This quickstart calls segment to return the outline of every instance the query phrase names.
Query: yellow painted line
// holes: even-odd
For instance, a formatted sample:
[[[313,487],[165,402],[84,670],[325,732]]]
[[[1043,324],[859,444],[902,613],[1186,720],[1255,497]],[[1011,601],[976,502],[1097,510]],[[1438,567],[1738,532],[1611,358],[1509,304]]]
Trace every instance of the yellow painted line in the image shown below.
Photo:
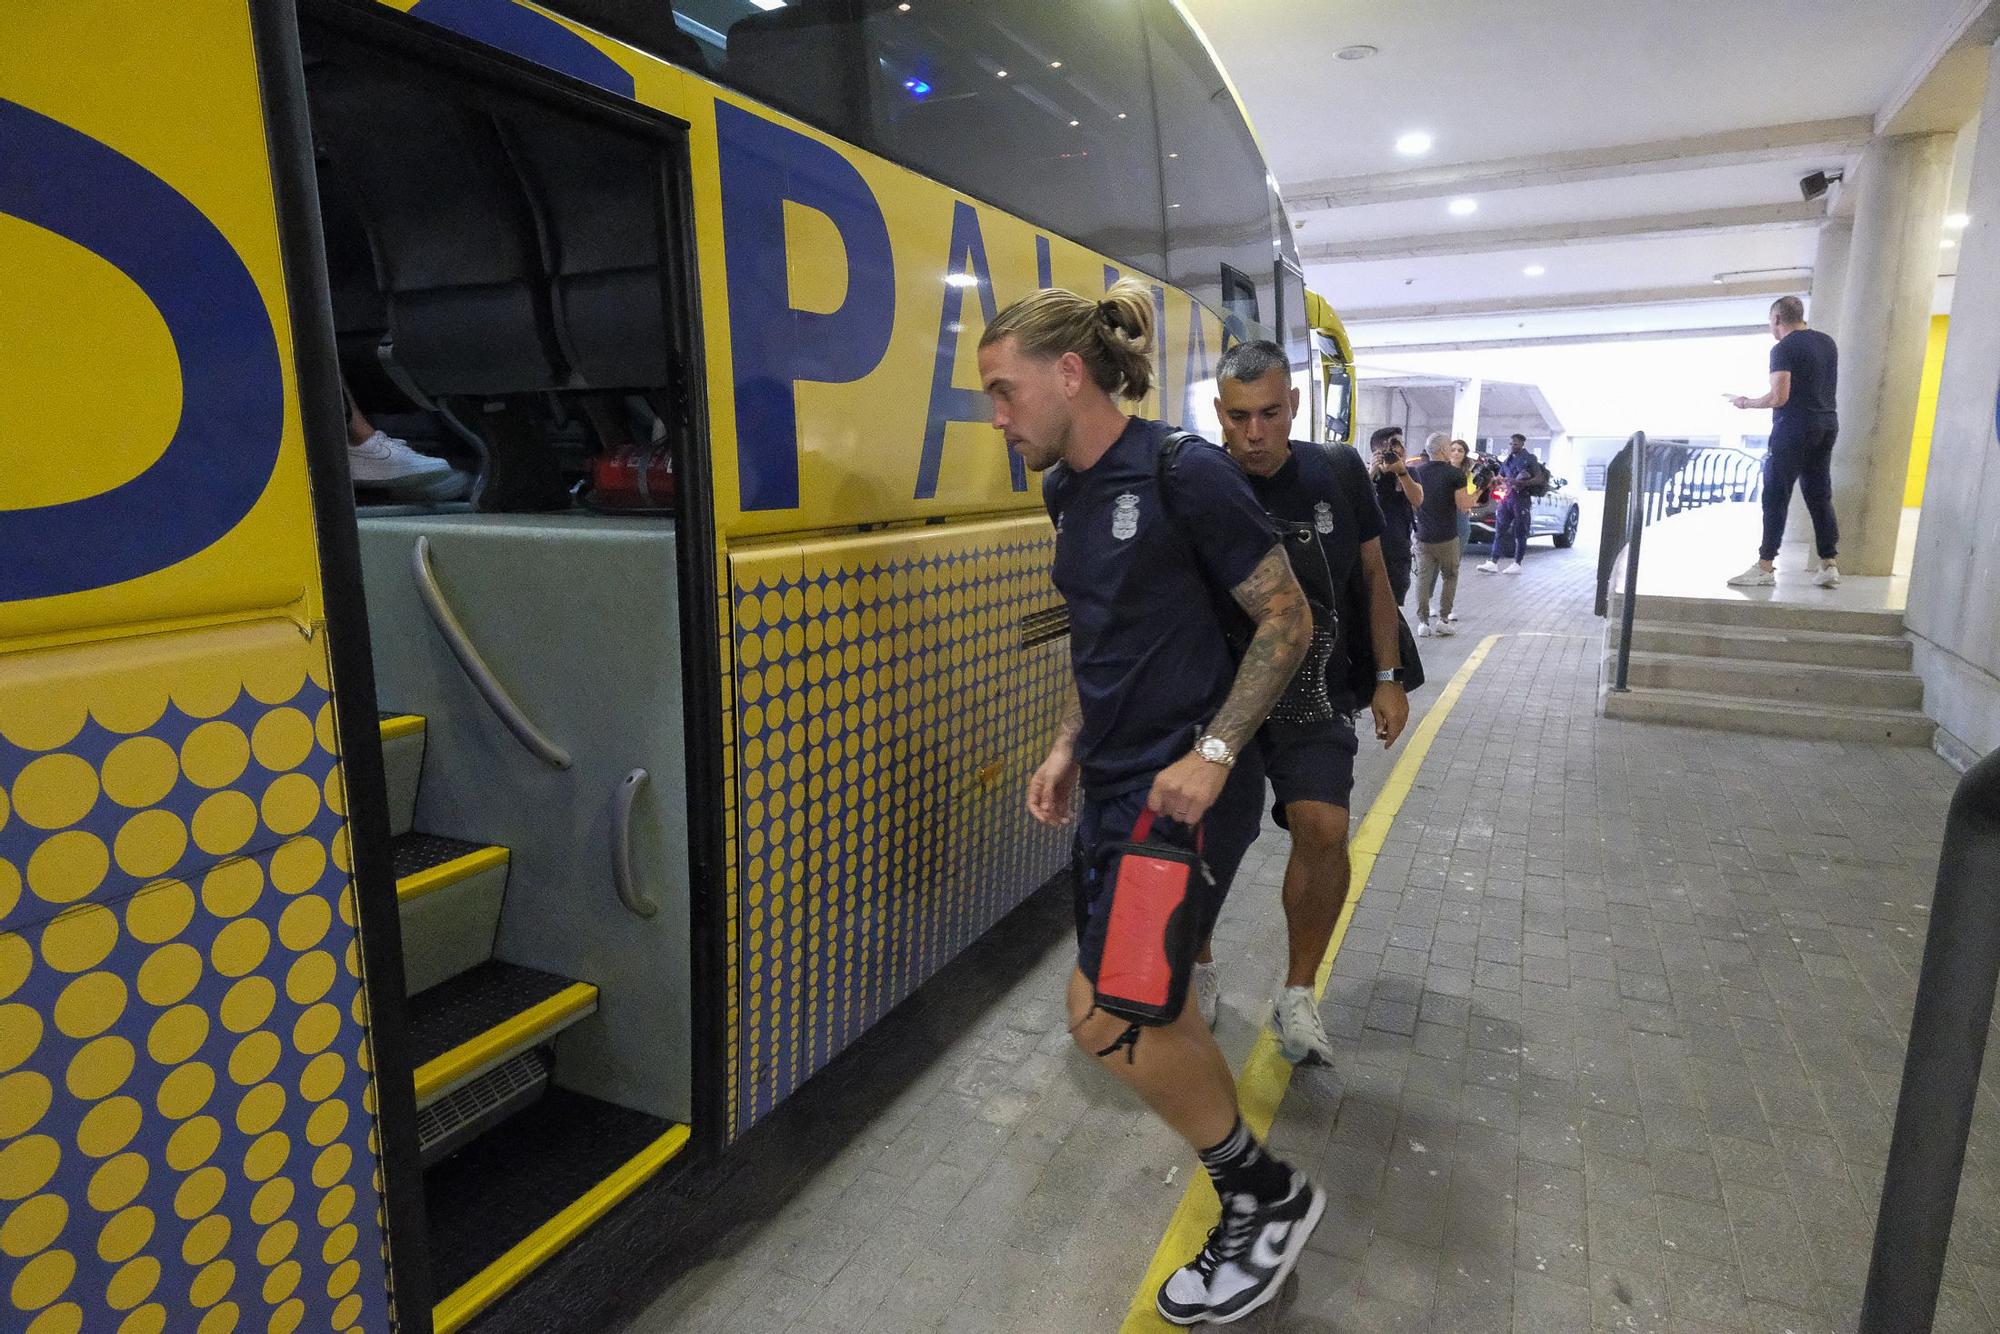
[[[380,720],[381,740],[387,742],[423,732],[425,728],[425,718],[417,715],[399,715]]]
[[[421,1107],[428,1098],[548,1033],[570,1018],[595,1006],[598,995],[597,987],[581,982],[572,984],[548,998],[421,1065],[414,1074],[416,1100]]]
[[[1430,746],[1473,675],[1502,635],[1485,636],[1454,674],[1409,737],[1405,749],[1350,843],[1353,890],[1345,903],[1314,981],[1315,998],[1323,997],[1333,963],[1393,821],[1410,792]],[[1197,1170],[1179,1201],[1121,1325],[1121,1334],[1151,1334],[1175,1329],[1158,1315],[1155,1294],[1167,1277],[1197,1251],[1220,1216],[1220,1206],[1207,1173]],[[1282,1055],[1269,1025],[1261,1029],[1237,1082],[1240,1113],[1252,1132],[1261,1138],[1268,1133],[1295,1069]]]
[[[484,870],[507,865],[510,856],[508,848],[488,845],[454,859],[398,879],[397,896],[399,903],[404,903],[461,881]]]
[[[498,1299],[634,1191],[682,1151],[690,1138],[690,1128],[677,1124],[593,1188],[557,1214],[433,1307],[433,1323],[436,1334],[452,1334]]]

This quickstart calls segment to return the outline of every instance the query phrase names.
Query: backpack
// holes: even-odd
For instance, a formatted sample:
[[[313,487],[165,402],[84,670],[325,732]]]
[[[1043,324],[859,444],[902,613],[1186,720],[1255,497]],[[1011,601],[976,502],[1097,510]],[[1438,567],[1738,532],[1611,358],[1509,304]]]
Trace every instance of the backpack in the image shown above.
[[[1532,499],[1545,497],[1550,490],[1551,476],[1546,467],[1538,458],[1529,454],[1530,471],[1517,480],[1513,488],[1522,496]]]

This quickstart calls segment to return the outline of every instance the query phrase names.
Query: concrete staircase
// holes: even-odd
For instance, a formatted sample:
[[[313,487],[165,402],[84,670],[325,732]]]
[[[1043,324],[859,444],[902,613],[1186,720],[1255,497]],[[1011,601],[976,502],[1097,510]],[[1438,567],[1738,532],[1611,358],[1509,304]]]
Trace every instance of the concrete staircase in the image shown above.
[[[1930,746],[1936,726],[1922,711],[1923,681],[1911,670],[1912,653],[1899,612],[1824,608],[1742,600],[1675,598],[1640,595],[1635,613],[1627,692],[1612,692],[1622,600],[1614,597],[1607,623],[1602,710],[1605,716],[1791,737]]]

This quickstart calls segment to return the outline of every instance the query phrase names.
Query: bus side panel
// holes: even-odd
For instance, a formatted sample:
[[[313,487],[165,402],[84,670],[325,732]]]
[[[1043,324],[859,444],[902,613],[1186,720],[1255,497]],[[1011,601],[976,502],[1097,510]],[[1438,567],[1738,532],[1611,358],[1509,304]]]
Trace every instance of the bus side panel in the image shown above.
[[[0,738],[0,1258],[0,1290],[41,1329],[226,1328],[388,1329],[392,1320],[381,1229],[377,1130],[341,768],[285,282],[249,4],[141,7],[115,0],[23,0],[0,23],[0,250],[9,260],[0,306]]]
[[[738,884],[736,953],[743,983],[731,1092],[738,1130],[755,1122],[1061,867],[1068,834],[1035,824],[1024,812],[1025,783],[1054,733],[1068,676],[1066,637],[1022,647],[1022,619],[1060,605],[1046,575],[1054,541],[1045,517],[739,549],[730,560],[735,657]]]

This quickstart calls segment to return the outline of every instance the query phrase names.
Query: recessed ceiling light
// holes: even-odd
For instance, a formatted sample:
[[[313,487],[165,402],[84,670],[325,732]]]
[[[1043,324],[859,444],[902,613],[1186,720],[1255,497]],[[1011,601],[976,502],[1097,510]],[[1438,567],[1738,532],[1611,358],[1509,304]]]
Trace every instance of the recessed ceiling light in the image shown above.
[[[911,4],[906,2],[898,4],[897,8],[899,12],[909,12],[911,8]]]
[[[1167,156],[1171,159],[1176,159],[1180,156],[1178,152],[1170,152]]]
[[[1451,201],[1448,206],[1448,211],[1455,216],[1468,216],[1476,212],[1479,206],[1477,200],[1469,197],[1462,197]]]
[[[1395,148],[1401,154],[1408,156],[1417,156],[1428,152],[1433,146],[1433,136],[1423,131],[1411,131],[1400,136],[1395,142]]]
[[[1357,61],[1366,59],[1378,53],[1378,48],[1372,45],[1356,44],[1339,49],[1336,53],[1337,58],[1346,61]]]
[[[1127,113],[1117,113],[1117,120],[1123,120],[1127,119]]]
[[[1171,209],[1177,209],[1181,207],[1181,203],[1169,203],[1168,208]]]
[[[1080,121],[1076,119],[1073,119],[1068,122],[1071,127],[1076,127],[1080,126]]]
[[[996,70],[996,77],[1003,79],[1008,77],[1008,71],[1004,69]]]
[[[1537,264],[1533,264],[1523,268],[1523,275],[1530,277],[1538,277],[1542,276],[1546,273],[1546,269],[1543,265]]]
[[[1968,226],[1971,219],[1969,214],[1960,212],[1948,215],[1944,220],[1944,226],[1948,229],[1956,231],[1962,230]]]
[[[1053,60],[1049,62],[1049,67],[1052,69],[1059,69],[1063,67],[1063,62],[1060,60]]]

